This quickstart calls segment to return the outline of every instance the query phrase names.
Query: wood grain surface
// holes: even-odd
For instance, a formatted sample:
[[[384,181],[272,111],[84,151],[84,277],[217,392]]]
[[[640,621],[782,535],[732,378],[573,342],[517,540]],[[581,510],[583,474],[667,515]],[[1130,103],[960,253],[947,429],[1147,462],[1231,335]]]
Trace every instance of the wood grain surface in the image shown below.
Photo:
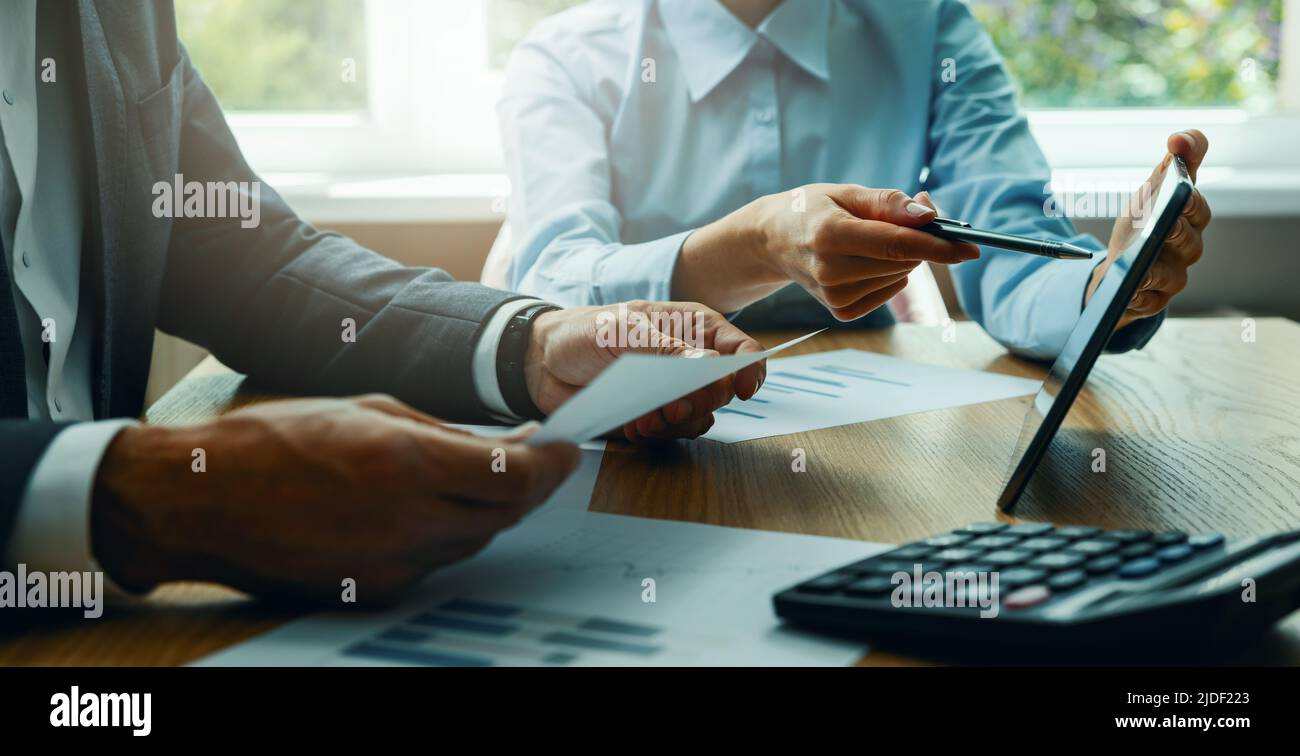
[[[1233,537],[1300,528],[1300,324],[1278,318],[1255,321],[1254,340],[1245,339],[1242,319],[1170,319],[1145,350],[1102,358],[1016,511],[1018,519],[1114,527],[1221,531]],[[609,444],[590,507],[595,511],[897,543],[978,520],[1004,519],[993,506],[1009,467],[1029,399],[1022,398],[734,444],[682,442],[655,449]],[[8,629],[0,636],[0,664],[179,665],[264,631],[296,615],[215,586],[180,584],[163,587],[144,600],[111,609],[98,622]],[[876,331],[831,331],[791,350],[795,354],[852,347],[936,364],[1041,378],[1045,366],[1010,356],[972,323],[958,323],[955,331],[907,325]],[[237,406],[269,398],[242,391],[243,379],[209,358],[146,413],[153,423],[200,422]],[[1300,664],[1300,617],[1298,612],[1247,649],[1225,649],[1205,663]],[[921,661],[875,652],[863,664],[899,664]],[[806,472],[792,472],[792,453],[800,448],[806,456]],[[1094,449],[1105,450],[1106,472],[1093,472]],[[777,344],[796,333],[765,333],[764,344]]]

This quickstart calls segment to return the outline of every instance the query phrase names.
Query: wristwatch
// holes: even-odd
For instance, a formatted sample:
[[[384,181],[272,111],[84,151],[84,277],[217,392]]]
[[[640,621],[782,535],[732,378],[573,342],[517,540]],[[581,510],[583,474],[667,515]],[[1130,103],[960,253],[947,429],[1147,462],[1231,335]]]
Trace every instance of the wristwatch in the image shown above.
[[[521,309],[507,322],[499,343],[497,355],[497,373],[498,385],[507,408],[518,417],[525,419],[542,420],[544,415],[531,398],[526,384],[525,365],[533,323],[543,313],[561,309],[553,305],[540,303]]]

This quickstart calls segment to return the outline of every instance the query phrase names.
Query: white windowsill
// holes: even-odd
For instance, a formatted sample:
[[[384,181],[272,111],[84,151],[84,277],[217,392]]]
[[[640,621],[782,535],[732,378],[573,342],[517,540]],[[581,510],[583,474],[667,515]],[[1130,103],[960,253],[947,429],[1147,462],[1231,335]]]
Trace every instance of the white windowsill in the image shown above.
[[[445,174],[408,176],[356,175],[343,176],[315,173],[268,173],[262,177],[282,195],[301,216],[312,222],[358,223],[447,222],[488,222],[504,220],[510,181],[502,174]]]
[[[327,174],[273,173],[263,176],[269,184],[277,189],[300,215],[313,222],[352,223],[461,222],[501,222],[510,188],[506,176],[499,174],[452,174],[405,176],[332,176]],[[1203,169],[1198,181],[1217,218],[1300,216],[1300,170],[1242,170],[1210,166]],[[1125,191],[1147,177],[1150,168],[1093,168],[1056,171],[1053,183],[1066,188],[1062,195],[1068,203],[1072,199],[1070,187],[1087,187],[1096,191]]]

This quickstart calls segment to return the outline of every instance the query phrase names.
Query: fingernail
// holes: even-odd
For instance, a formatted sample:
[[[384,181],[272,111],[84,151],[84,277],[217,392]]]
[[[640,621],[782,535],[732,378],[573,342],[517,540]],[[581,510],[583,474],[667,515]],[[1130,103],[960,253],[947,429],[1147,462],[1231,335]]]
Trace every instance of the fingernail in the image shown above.
[[[933,210],[918,202],[912,201],[907,204],[906,208],[905,208],[908,214],[914,217],[921,217],[933,213]]]
[[[688,348],[682,351],[681,356],[688,358],[699,358],[707,356],[708,352],[692,348]]]
[[[530,435],[534,433],[542,427],[541,423],[535,420],[529,420],[513,428],[510,435]]]

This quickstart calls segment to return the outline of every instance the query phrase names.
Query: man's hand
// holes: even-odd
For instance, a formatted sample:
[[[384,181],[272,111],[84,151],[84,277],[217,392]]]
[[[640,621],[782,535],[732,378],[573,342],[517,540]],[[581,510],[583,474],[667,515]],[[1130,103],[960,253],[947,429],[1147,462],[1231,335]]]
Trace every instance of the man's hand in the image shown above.
[[[345,579],[354,579],[358,601],[385,603],[436,568],[470,556],[544,500],[578,463],[578,449],[568,444],[526,445],[523,437],[482,438],[449,427],[389,397],[375,395],[346,400],[312,399],[260,404],[194,427],[140,426],[125,429],[110,445],[99,468],[91,516],[93,552],[110,577],[128,589],[144,590],[169,580],[212,581],[260,595],[281,595],[339,602]],[[207,471],[193,471],[193,451],[202,448]]]
[[[1199,190],[1194,190],[1177,223],[1171,231],[1158,256],[1120,321],[1117,328],[1122,328],[1136,320],[1156,315],[1164,309],[1172,298],[1186,286],[1188,268],[1199,260],[1203,252],[1202,233],[1211,220],[1211,212],[1208,204]],[[1208,139],[1198,130],[1194,129],[1170,135],[1167,145],[1169,152],[1138,191],[1139,200],[1130,203],[1130,212],[1116,220],[1109,243],[1107,259],[1095,269],[1087,291],[1087,298],[1091,296],[1112,264],[1123,252],[1133,234],[1135,209],[1148,207],[1158,187],[1157,182],[1174,154],[1181,156],[1187,165],[1190,176],[1195,182],[1198,170],[1208,150]]]
[[[574,308],[543,313],[535,320],[526,361],[526,381],[532,400],[542,412],[551,413],[624,353],[656,354],[688,358],[763,351],[761,345],[715,311],[696,303],[637,302],[617,306]],[[740,372],[712,384],[624,426],[624,435],[631,441],[685,437],[694,438],[706,432],[713,424],[712,412],[739,396],[746,400],[756,393],[766,375],[765,362],[759,362]]]
[[[897,190],[873,189],[855,185],[813,184],[791,192],[761,198],[713,224],[700,229],[687,238],[674,271],[673,296],[696,299],[729,313],[768,295],[792,281],[806,289],[842,321],[854,320],[876,309],[905,288],[908,274],[923,261],[949,265],[979,257],[978,246],[944,240],[911,227],[924,225],[937,217],[934,208]]]

